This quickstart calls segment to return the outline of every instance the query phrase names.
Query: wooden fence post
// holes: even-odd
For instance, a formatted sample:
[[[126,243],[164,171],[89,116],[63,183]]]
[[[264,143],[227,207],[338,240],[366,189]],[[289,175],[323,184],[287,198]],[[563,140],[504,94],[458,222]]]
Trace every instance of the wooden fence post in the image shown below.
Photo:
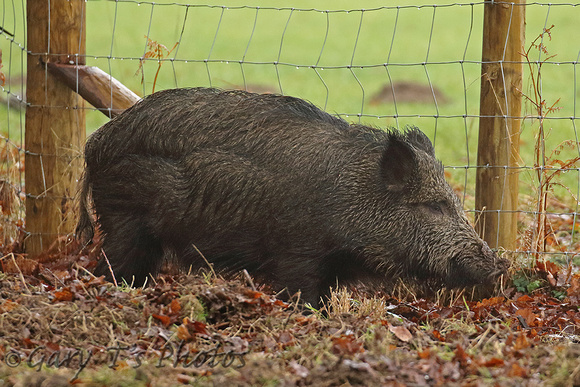
[[[481,211],[477,225],[477,230],[492,248],[499,247],[512,251],[516,249],[517,230],[518,174],[521,103],[523,60],[521,53],[524,48],[525,8],[525,0],[513,0],[509,2],[485,1],[484,9],[481,91],[476,187],[476,210]]]
[[[26,251],[33,257],[48,247],[60,236],[70,234],[74,228],[74,199],[77,182],[82,170],[82,147],[85,141],[85,123],[84,102],[75,92],[48,73],[45,63],[85,64],[85,0],[29,0],[26,5],[27,15],[27,88],[26,95],[27,105],[25,127],[25,152],[26,230],[28,234],[25,244]]]

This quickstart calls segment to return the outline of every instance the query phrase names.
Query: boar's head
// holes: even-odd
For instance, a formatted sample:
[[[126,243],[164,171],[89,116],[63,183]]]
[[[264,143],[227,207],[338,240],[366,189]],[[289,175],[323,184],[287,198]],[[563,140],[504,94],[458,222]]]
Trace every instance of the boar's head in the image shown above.
[[[382,227],[382,246],[377,250],[383,250],[383,261],[377,265],[396,270],[403,277],[408,277],[423,281],[429,281],[450,287],[463,287],[477,285],[492,287],[509,268],[509,260],[498,257],[478,235],[467,219],[459,199],[445,179],[443,166],[435,157],[433,145],[421,131],[412,127],[404,132],[389,131],[379,166],[381,186],[376,188],[383,194],[378,205],[382,207],[381,213],[386,214],[380,223]],[[370,245],[377,246],[378,240]]]

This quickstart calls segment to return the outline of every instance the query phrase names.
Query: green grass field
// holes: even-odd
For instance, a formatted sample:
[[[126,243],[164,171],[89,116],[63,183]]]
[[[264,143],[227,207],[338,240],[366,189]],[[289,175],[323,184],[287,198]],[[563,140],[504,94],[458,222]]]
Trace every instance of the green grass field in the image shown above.
[[[265,90],[304,98],[332,113],[339,113],[348,120],[381,127],[417,125],[434,140],[439,158],[448,166],[472,166],[476,165],[480,74],[481,40],[483,4],[446,6],[452,2],[439,2],[436,8],[426,1],[407,2],[361,1],[355,5],[346,1],[271,1],[228,1],[205,2],[216,6],[182,6],[169,1],[149,3],[98,1],[87,1],[87,63],[102,68],[141,96],[163,88],[198,86]],[[574,61],[579,60],[580,8],[556,3],[552,6],[528,5],[526,34],[528,42],[541,33],[544,27],[554,24],[551,41],[545,42],[556,64],[545,64],[543,70],[543,94],[548,105],[560,98],[560,108],[545,125],[551,129],[545,149],[555,149],[563,140],[577,140],[576,119],[561,119],[567,117],[577,117],[576,102],[580,94]],[[446,95],[446,101],[408,102],[370,104],[372,97],[390,81],[395,82],[412,82],[428,87],[432,86]],[[3,35],[0,39],[3,54],[4,74],[9,78],[5,90],[16,87],[24,56],[18,46],[10,43],[10,37]],[[3,104],[0,108],[1,131],[17,144],[20,140],[23,114],[16,112],[7,113]],[[522,165],[533,166],[533,153],[537,123],[528,118],[522,125]],[[4,7],[3,28],[14,33],[16,41],[24,45],[23,15],[14,3],[14,10]],[[170,49],[179,42],[160,67],[154,58],[144,61],[142,82],[141,74],[136,74],[147,47],[147,37]],[[475,169],[451,169],[455,180],[466,183],[470,194],[473,190]],[[87,131],[92,132],[107,120],[100,112],[90,110],[87,115]],[[577,192],[578,172],[567,172],[565,184]],[[532,173],[524,172],[522,176],[523,190],[534,186]],[[557,157],[563,159],[578,156],[578,147],[572,146]],[[529,75],[526,68],[525,92],[529,93]],[[525,104],[525,114],[533,114],[530,105]]]
[[[0,32],[1,74],[7,79],[0,93],[0,174],[0,247],[6,250],[0,270],[0,379],[7,385],[65,385],[74,381],[83,385],[266,385],[381,385],[385,384],[472,385],[580,385],[579,310],[580,227],[577,219],[580,176],[577,163],[558,180],[566,187],[555,187],[557,201],[551,201],[547,235],[549,259],[559,264],[556,271],[550,264],[538,272],[530,251],[534,221],[532,214],[521,214],[518,255],[509,254],[514,274],[495,297],[476,301],[466,291],[443,291],[427,301],[402,283],[392,294],[373,294],[371,283],[353,292],[341,288],[321,311],[304,314],[300,306],[275,300],[269,287],[250,290],[248,280],[224,279],[211,270],[202,275],[153,277],[147,288],[118,287],[87,275],[101,253],[98,242],[82,250],[75,239],[64,249],[49,249],[39,262],[12,250],[23,224],[23,177],[24,107],[11,99],[10,110],[4,100],[20,95],[26,59],[23,0],[0,1],[0,28]],[[466,210],[473,210],[476,173],[483,4],[449,5],[453,1],[398,0],[320,1],[244,0],[210,1],[204,6],[182,6],[194,0],[173,0],[150,2],[87,0],[87,63],[106,71],[141,96],[166,88],[204,86],[270,91],[300,97],[348,120],[378,127],[417,125],[435,142],[436,153],[448,168],[453,186],[463,193]],[[580,7],[553,0],[551,6],[528,3],[526,29],[527,44],[553,23],[552,40],[544,42],[554,58],[542,67],[542,94],[548,106],[559,99],[559,109],[547,121],[546,156],[566,140],[568,145],[553,157],[563,161],[580,156],[578,144],[580,81],[577,72],[580,53]],[[389,82],[408,82],[440,91],[446,99],[372,103],[373,97]],[[165,358],[165,347],[171,347],[185,341],[184,354],[221,353],[232,348],[246,356],[244,367],[198,366],[178,351]],[[521,166],[533,167],[538,121],[527,117],[521,125]],[[537,210],[537,182],[530,167],[520,173],[520,208],[527,212]],[[152,57],[143,63],[143,83],[139,61],[147,52],[147,37],[173,50],[161,64]],[[87,133],[91,133],[109,119],[87,105]],[[87,353],[83,367],[78,366],[73,353]],[[531,103],[525,103],[523,115],[534,115]],[[527,66],[524,93],[531,94]],[[19,209],[10,214],[8,203]]]

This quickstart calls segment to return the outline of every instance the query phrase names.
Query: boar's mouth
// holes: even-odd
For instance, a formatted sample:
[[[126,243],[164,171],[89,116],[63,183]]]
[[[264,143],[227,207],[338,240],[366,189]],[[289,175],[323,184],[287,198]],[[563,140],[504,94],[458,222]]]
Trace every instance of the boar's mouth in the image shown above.
[[[505,284],[510,262],[506,259],[499,257],[486,246],[483,250],[484,257],[480,254],[460,254],[449,261],[442,271],[440,267],[423,270],[415,270],[406,273],[405,284],[423,297],[434,296],[441,288],[454,289],[468,289],[471,296],[478,299],[489,297],[497,293],[501,285]]]

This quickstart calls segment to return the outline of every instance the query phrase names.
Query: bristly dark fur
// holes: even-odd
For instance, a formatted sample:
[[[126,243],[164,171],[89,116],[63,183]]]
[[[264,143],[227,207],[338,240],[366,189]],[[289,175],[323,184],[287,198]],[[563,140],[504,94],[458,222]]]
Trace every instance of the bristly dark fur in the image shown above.
[[[199,88],[167,90],[151,95],[99,129],[88,139],[85,150],[86,169],[81,189],[78,237],[92,238],[94,228],[88,211],[91,195],[103,239],[103,247],[117,278],[142,283],[148,274],[156,272],[165,257],[174,256],[186,267],[205,265],[197,249],[219,270],[234,271],[244,269],[279,288],[287,288],[290,293],[301,290],[306,301],[316,305],[334,284],[360,280],[388,283],[399,277],[435,280],[450,286],[489,284],[507,270],[508,262],[497,257],[477,235],[465,218],[459,200],[445,181],[442,164],[436,160],[431,142],[419,129],[411,127],[402,132],[349,124],[298,98]],[[108,267],[102,261],[95,272],[111,278]]]

